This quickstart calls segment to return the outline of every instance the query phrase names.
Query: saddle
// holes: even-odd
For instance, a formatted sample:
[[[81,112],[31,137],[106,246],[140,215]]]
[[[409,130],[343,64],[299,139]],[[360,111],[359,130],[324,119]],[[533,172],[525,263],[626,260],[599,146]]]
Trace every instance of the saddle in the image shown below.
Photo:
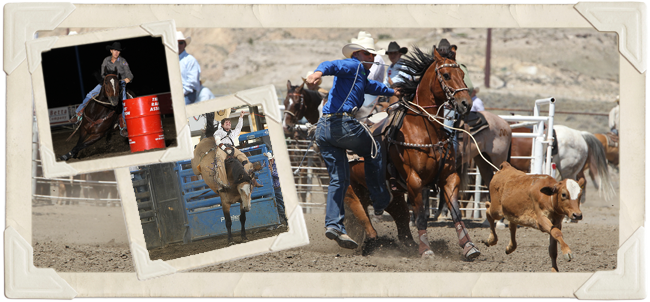
[[[469,126],[471,135],[475,135],[481,131],[488,128],[490,126],[489,125],[483,114],[479,112],[471,111],[468,115],[466,120],[465,123]]]
[[[607,142],[609,147],[618,148],[619,146],[619,136],[615,134],[612,132],[607,132],[609,133],[605,133],[606,139],[607,137]]]

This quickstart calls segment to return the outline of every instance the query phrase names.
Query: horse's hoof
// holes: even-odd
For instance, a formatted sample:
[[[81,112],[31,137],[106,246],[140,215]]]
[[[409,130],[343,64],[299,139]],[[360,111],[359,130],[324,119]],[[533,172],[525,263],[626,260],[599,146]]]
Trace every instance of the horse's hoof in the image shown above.
[[[564,255],[565,260],[569,262],[573,259],[574,259],[573,255],[570,253]]]
[[[429,250],[426,250],[426,251],[422,253],[421,258],[424,259],[430,259],[434,258],[434,254],[433,251]]]
[[[229,241],[228,244],[228,246],[231,246],[235,244],[235,242],[233,241]]]
[[[469,243],[466,246],[466,251],[464,255],[465,258],[470,261],[474,260],[476,258],[481,255],[481,253],[473,244]]]

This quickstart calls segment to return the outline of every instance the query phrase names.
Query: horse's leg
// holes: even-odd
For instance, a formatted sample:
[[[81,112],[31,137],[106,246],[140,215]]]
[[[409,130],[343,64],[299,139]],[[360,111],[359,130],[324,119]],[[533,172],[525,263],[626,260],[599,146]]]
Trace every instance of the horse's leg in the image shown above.
[[[413,172],[408,178],[409,198],[415,202],[413,208],[416,219],[416,226],[418,230],[419,245],[418,252],[424,258],[433,257],[433,253],[431,250],[426,230],[427,226],[427,219],[425,215],[424,202],[425,198],[428,199],[428,195],[429,189],[420,187],[422,182],[416,172]]]
[[[228,244],[230,245],[234,244],[231,231],[232,222],[230,214],[230,204],[223,202],[223,196],[222,198],[222,207],[223,213],[225,220],[228,236]]]
[[[368,203],[366,203],[365,208],[359,197],[362,193],[360,188],[353,189],[352,185],[348,187],[345,196],[344,201],[349,207],[353,214],[357,219],[359,223],[363,226],[366,233],[368,239],[377,239],[377,233],[370,221],[367,214],[366,210]]]
[[[248,240],[246,234],[245,226],[246,218],[246,212],[244,211],[240,211],[241,232],[241,236],[242,242],[247,242]]]
[[[480,252],[473,243],[461,218],[458,199],[458,193],[460,182],[460,177],[455,173],[449,174],[445,180],[444,187],[444,195],[447,205],[450,210],[453,222],[454,222],[455,228],[458,234],[460,248],[463,248],[463,253],[464,257],[470,260],[479,256]]]
[[[395,222],[397,228],[398,234],[398,238],[405,246],[410,247],[415,247],[416,245],[411,233],[409,226],[409,221],[410,219],[408,207],[404,198],[403,192],[397,191],[392,192],[393,196],[393,200],[386,209],[386,210],[392,217]]]

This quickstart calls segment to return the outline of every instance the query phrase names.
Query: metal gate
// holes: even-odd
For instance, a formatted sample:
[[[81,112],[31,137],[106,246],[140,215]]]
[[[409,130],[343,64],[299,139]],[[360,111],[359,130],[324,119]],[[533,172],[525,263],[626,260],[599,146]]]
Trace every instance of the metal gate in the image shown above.
[[[181,201],[181,195],[178,186],[178,178],[175,169],[175,163],[164,163],[145,166],[141,167],[140,170],[131,172],[133,185],[134,189],[147,249],[151,249],[159,247],[163,247],[169,244],[179,242],[189,242],[188,231],[188,226],[185,214],[184,205]]]

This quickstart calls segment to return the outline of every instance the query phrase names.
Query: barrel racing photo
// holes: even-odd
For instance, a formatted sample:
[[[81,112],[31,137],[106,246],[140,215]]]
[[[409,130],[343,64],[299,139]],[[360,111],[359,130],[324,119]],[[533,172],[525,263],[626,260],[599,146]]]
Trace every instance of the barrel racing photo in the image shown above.
[[[104,158],[162,149],[176,145],[176,132],[171,99],[169,77],[164,45],[161,37],[135,37],[59,48],[42,53],[42,64],[46,97],[54,151],[57,161],[72,162]],[[67,35],[76,35],[75,31],[68,31]]]

